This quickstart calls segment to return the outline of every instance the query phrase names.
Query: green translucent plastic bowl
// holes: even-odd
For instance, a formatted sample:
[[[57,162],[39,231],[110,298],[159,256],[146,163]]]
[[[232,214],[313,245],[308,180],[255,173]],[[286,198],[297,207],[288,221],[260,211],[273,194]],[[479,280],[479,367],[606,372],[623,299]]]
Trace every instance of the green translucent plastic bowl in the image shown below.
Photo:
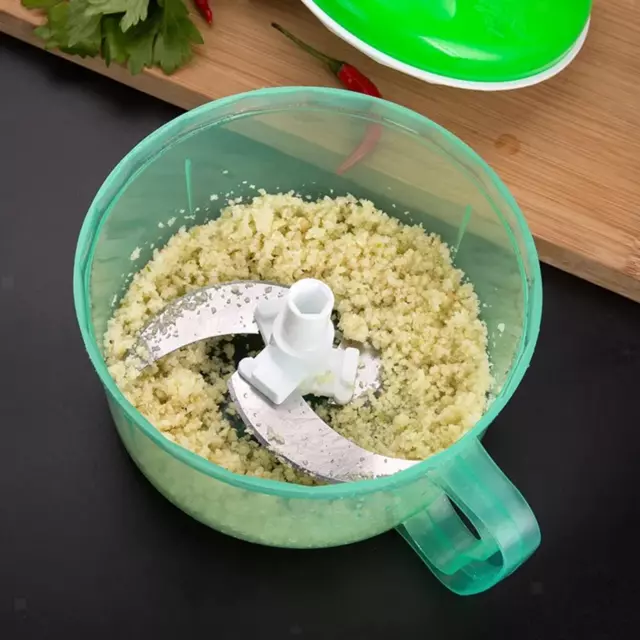
[[[474,593],[492,586],[525,560],[539,544],[540,532],[529,506],[484,450],[479,439],[514,392],[529,364],[538,334],[542,300],[539,264],[532,237],[514,200],[494,172],[467,145],[423,116],[388,102],[340,90],[313,88],[278,88],[232,96],[183,114],[145,139],[117,165],[95,197],[81,230],[74,264],[74,296],[79,325],[89,356],[105,389],[117,430],[132,458],[154,486],[182,510],[215,529],[249,541],[282,547],[317,548],[357,542],[396,527],[443,583],[458,593]],[[188,226],[216,217],[227,193],[232,197],[255,195],[255,187],[274,193],[291,189],[312,197],[349,193],[370,199],[387,212],[441,234],[455,252],[455,263],[465,270],[483,302],[483,315],[489,330],[494,374],[497,380],[496,398],[476,426],[450,449],[389,478],[312,488],[236,475],[166,440],[119,392],[104,363],[101,338],[113,308],[132,277],[150,258],[153,246],[161,247],[182,223]],[[383,128],[376,150],[341,178],[334,171],[359,143],[371,125]],[[476,531],[470,531],[451,504],[461,509]],[[172,228],[165,223],[175,216],[178,220]]]

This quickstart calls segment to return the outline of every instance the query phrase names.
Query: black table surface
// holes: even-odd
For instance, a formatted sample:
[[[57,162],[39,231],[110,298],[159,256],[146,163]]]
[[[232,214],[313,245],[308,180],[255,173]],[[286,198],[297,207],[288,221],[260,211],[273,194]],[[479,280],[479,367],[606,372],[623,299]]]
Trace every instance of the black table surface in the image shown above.
[[[3,36],[0,42],[0,454],[0,638],[159,638],[196,633],[217,639],[298,638],[323,640],[397,638],[618,639],[636,637],[640,618],[639,502],[640,438],[640,306],[552,268],[543,267],[545,298],[542,330],[533,364],[513,399],[488,432],[485,445],[535,510],[543,535],[542,546],[528,562],[500,585],[481,595],[464,598],[445,591],[395,532],[354,545],[328,550],[297,551],[266,548],[232,539],[192,520],[161,497],[132,465],[112,426],[102,390],[83,349],[72,306],[71,275],[76,237],[90,201],[111,168],[140,138],[179,113],[177,109]]]

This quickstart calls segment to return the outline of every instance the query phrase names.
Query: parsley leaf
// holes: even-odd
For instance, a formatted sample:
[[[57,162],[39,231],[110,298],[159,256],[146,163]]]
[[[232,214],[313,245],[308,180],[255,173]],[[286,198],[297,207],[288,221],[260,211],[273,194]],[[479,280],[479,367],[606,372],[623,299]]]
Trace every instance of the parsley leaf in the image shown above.
[[[67,27],[69,47],[80,46],[87,46],[100,48],[101,37],[100,16],[87,15],[86,11],[87,7],[87,0],[70,0],[68,4],[68,22]]]
[[[121,18],[120,25],[123,32],[147,18],[150,0],[87,0],[88,5],[87,10],[87,15],[106,15],[123,13],[125,15]]]
[[[60,0],[23,0],[22,3],[27,9],[47,9],[51,7],[60,2]]]
[[[166,74],[170,74],[191,59],[193,53],[190,45],[203,43],[202,37],[188,17],[188,12],[182,0],[158,0],[159,4],[164,9],[161,27],[155,42],[154,51],[154,60]]]
[[[118,18],[110,15],[104,18],[102,22],[103,41],[102,46],[102,55],[107,66],[114,62],[121,64],[125,64],[128,58],[127,41],[126,37],[120,28]]]
[[[46,48],[57,48],[66,53],[83,57],[90,56],[96,56],[100,52],[101,34],[100,20],[85,17],[82,13],[81,7],[82,0],[72,0],[68,2],[59,2],[47,9],[47,23],[36,29],[35,33],[44,39]]]
[[[154,66],[153,48],[160,26],[162,18],[162,12],[158,4],[154,4],[150,9],[148,19],[136,25],[127,31],[125,35],[128,58],[127,66],[130,72],[134,75],[141,72],[146,67],[150,67]]]
[[[170,74],[188,62],[193,56],[192,44],[203,44],[203,39],[191,20],[183,0],[21,0],[25,8],[45,10],[47,20],[44,25],[36,28],[35,33],[44,40],[46,49],[57,48],[66,53],[83,56],[102,56],[108,66],[113,62],[126,65],[132,74],[140,73],[144,68],[159,66],[166,74]]]

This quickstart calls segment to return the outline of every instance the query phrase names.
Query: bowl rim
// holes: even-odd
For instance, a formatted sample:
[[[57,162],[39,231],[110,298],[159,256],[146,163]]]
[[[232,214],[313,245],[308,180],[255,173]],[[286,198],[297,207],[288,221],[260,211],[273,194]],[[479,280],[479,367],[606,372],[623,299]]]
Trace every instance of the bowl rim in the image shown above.
[[[79,233],[74,260],[73,275],[74,306],[84,345],[95,370],[107,393],[124,412],[128,420],[163,451],[193,469],[215,479],[245,490],[287,498],[320,499],[326,500],[352,498],[411,484],[439,465],[462,452],[470,439],[477,439],[495,419],[513,394],[528,367],[534,351],[540,328],[542,307],[542,286],[540,265],[534,241],[525,219],[514,198],[492,168],[469,146],[447,130],[415,111],[381,99],[333,88],[309,87],[278,87],[261,89],[233,95],[206,104],[178,116],[145,137],[113,168],[93,199]],[[340,484],[309,486],[237,474],[214,463],[169,440],[145,418],[127,399],[117,386],[110,374],[93,332],[91,320],[89,279],[95,247],[102,225],[110,213],[110,205],[136,175],[130,170],[144,160],[144,167],[163,151],[162,145],[150,157],[148,148],[156,145],[156,140],[169,139],[172,143],[193,132],[188,125],[201,119],[203,115],[222,111],[219,120],[229,122],[228,107],[247,99],[292,96],[292,108],[306,108],[294,97],[299,94],[311,95],[320,100],[325,99],[328,108],[346,94],[351,101],[361,102],[363,111],[370,109],[373,103],[384,103],[384,108],[432,129],[465,154],[484,171],[514,214],[525,249],[524,259],[516,245],[514,249],[524,283],[524,325],[518,348],[508,376],[498,394],[478,422],[463,436],[447,449],[431,456],[408,469],[389,476]],[[252,108],[238,112],[238,118],[253,114]],[[118,181],[123,184],[114,197],[109,197]],[[526,274],[523,260],[527,260],[530,276]],[[207,126],[215,124],[216,118],[212,117]],[[109,206],[101,206],[108,199]]]

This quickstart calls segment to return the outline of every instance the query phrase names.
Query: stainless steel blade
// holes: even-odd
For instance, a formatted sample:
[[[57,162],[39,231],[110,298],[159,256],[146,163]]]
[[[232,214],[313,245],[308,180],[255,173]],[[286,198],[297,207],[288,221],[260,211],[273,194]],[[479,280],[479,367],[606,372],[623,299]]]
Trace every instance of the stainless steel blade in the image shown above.
[[[264,396],[256,391],[236,372],[229,380],[229,391],[248,429],[262,444],[295,467],[321,480],[336,483],[387,476],[413,466],[417,462],[383,456],[365,450],[332,429],[314,412],[300,394],[294,393],[282,404],[276,406]]]
[[[288,288],[277,284],[255,281],[242,281],[214,285],[194,291],[170,303],[142,330],[136,343],[130,351],[131,362],[141,370],[168,354],[183,347],[205,339],[237,334],[255,334],[259,333],[254,317],[255,308],[260,301],[279,298],[285,296]]]
[[[270,450],[293,466],[313,476],[328,482],[343,482],[390,475],[411,466],[416,462],[386,457],[365,450],[330,428],[297,393],[281,405],[275,406],[236,373],[229,380],[229,391],[248,432]],[[128,358],[140,370],[176,350],[204,339],[239,334],[258,334],[259,330],[254,320],[255,308],[260,301],[283,297],[289,288],[277,284],[254,281],[244,281],[213,285],[190,293],[172,302],[143,329]],[[355,396],[379,387],[379,358],[375,352],[361,347],[360,365],[356,381]],[[342,343],[342,348],[353,345]]]

